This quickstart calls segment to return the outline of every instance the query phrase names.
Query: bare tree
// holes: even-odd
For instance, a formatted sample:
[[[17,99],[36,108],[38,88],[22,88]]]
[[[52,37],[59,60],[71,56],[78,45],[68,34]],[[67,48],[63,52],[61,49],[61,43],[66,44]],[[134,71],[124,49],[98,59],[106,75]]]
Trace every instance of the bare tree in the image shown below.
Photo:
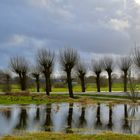
[[[100,75],[102,71],[102,61],[100,58],[99,60],[95,60],[91,63],[94,63],[92,64],[93,72],[94,72],[96,76],[96,80],[97,92],[100,92]]]
[[[25,91],[27,87],[26,88],[27,84],[26,86],[27,78],[27,73],[29,69],[28,64],[28,62],[24,57],[18,56],[14,57],[11,57],[10,62],[10,67],[13,72],[17,74],[18,74],[20,82],[21,90],[24,91]]]
[[[0,77],[1,81],[3,84],[3,91],[6,92],[10,92],[11,90],[11,74],[9,70],[0,70]]]
[[[126,56],[122,57],[121,56],[119,63],[119,67],[123,73],[123,78],[124,88],[124,92],[127,92],[127,88],[128,78],[128,72],[131,66],[132,62],[130,57]]]
[[[113,58],[109,57],[104,57],[103,64],[104,70],[106,71],[108,75],[108,79],[109,91],[110,93],[112,90],[112,74],[114,66],[113,62]]]
[[[72,70],[76,64],[78,59],[78,56],[77,51],[73,50],[75,49],[69,48],[65,48],[65,49],[60,51],[60,62],[63,70],[66,72],[67,76],[67,82],[69,91],[69,95],[72,99],[74,97],[73,95],[72,80],[71,74]]]
[[[82,92],[85,92],[86,87],[85,86],[85,79],[86,71],[85,64],[81,62],[80,63],[80,59],[76,66],[76,71],[79,78],[81,82],[81,86]]]
[[[51,52],[51,51],[44,48],[43,48],[39,50],[38,49],[37,59],[39,66],[40,64],[41,71],[44,75],[45,76],[46,90],[46,94],[49,95],[50,95],[51,87],[51,75],[53,71],[54,62],[54,58],[55,56],[54,52]]]
[[[39,66],[33,66],[32,68],[32,72],[31,73],[34,78],[35,78],[36,84],[37,92],[40,92],[40,70]]]
[[[5,85],[5,89],[4,87],[5,92],[10,92],[11,90],[11,73],[7,70],[4,71]]]
[[[140,48],[136,47],[135,47],[133,55],[133,59],[135,64],[139,69],[140,67]]]

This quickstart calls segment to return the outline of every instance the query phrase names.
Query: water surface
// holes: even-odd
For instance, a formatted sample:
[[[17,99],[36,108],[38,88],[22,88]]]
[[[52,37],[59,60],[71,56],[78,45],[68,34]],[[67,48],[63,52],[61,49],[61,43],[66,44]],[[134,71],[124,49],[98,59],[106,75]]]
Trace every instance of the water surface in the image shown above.
[[[39,105],[12,105],[10,106],[0,105],[0,135],[12,134],[15,133],[21,133],[24,131],[46,131],[57,132],[72,133],[93,134],[105,131],[110,131],[122,133],[140,134],[140,106],[136,105],[126,105],[120,104],[111,106],[106,104],[95,104],[83,106],[79,103],[59,103],[57,104],[53,103],[55,104]]]

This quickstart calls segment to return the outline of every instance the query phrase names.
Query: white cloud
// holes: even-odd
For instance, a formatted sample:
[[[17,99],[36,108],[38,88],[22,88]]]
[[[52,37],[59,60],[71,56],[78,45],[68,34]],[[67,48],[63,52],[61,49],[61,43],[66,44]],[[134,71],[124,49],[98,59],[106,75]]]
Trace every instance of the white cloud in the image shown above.
[[[113,29],[120,31],[122,31],[130,27],[129,22],[127,20],[115,19],[110,19],[109,24]]]
[[[38,48],[43,47],[47,45],[48,41],[44,39],[39,39],[28,36],[16,34],[13,35],[9,38],[7,42],[8,42],[8,46],[13,46],[21,48],[19,47],[25,47],[26,46],[28,48],[33,48],[31,47]]]
[[[10,38],[8,41],[9,43],[17,45],[22,44],[25,40],[25,36],[21,35],[18,35],[16,34],[11,37]]]
[[[140,0],[135,0],[136,3],[140,5]]]
[[[63,2],[63,0],[27,0],[27,4],[28,3],[37,8],[40,8],[42,10],[46,10],[44,11],[50,14],[51,14],[52,17],[56,17],[53,19],[58,20],[58,19],[61,20],[61,19],[65,21],[70,21],[74,18],[74,14],[71,13],[70,10],[67,9],[71,8],[71,6],[65,5]]]

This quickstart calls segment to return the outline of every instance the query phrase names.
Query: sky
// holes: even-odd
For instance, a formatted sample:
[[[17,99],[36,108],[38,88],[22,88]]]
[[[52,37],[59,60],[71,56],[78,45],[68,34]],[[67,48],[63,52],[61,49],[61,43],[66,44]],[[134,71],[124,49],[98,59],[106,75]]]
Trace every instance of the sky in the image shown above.
[[[95,58],[102,55],[111,55],[116,56],[130,54],[135,44],[138,46],[140,45],[140,0],[0,0],[0,67],[7,67],[8,65],[9,59],[11,56],[20,55],[24,56],[31,61],[35,60],[35,55],[38,49],[44,47],[52,50],[58,53],[60,49],[65,47],[69,47],[77,49],[81,56],[85,61],[89,61],[89,59]]]

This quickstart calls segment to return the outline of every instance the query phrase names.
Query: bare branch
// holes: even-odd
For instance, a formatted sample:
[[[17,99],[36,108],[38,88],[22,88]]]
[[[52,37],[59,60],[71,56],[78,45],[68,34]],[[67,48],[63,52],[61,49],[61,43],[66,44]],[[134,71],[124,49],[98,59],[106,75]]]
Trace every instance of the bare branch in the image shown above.
[[[81,86],[82,92],[85,92],[85,82],[86,68],[84,63],[83,63],[79,60],[76,66],[76,71],[81,82]]]
[[[78,56],[77,51],[73,50],[75,49],[69,48],[65,48],[65,49],[60,51],[60,62],[63,70],[67,72],[68,71],[72,69],[76,64],[78,59]]]
[[[54,64],[54,60],[55,54],[49,50],[48,50],[44,48],[43,48],[39,50],[38,49],[37,59],[39,66],[40,64],[41,71],[44,75],[45,76],[46,88],[46,94],[49,95],[51,90],[51,81],[50,77],[52,73]]]
[[[77,63],[78,59],[78,56],[77,51],[73,50],[75,49],[69,48],[65,48],[65,49],[60,51],[60,63],[62,67],[62,68],[67,74],[67,80],[69,92],[70,97],[74,98],[72,97],[74,97],[73,94],[72,83],[71,72],[74,67]]]
[[[103,63],[101,59],[97,60],[92,61],[93,70],[96,75],[96,80],[97,92],[100,92],[100,75],[102,71],[102,65]]]
[[[133,54],[133,60],[135,64],[139,69],[140,67],[140,48],[136,47],[135,48]]]
[[[21,88],[22,90],[26,90],[26,85],[27,73],[29,69],[28,62],[25,58],[20,56],[15,56],[17,57],[12,57],[10,60],[10,67],[12,71],[19,75]]]
[[[27,60],[23,57],[19,56],[15,56],[17,57],[12,57],[10,60],[10,66],[11,70],[17,74],[22,73],[27,73],[28,69],[29,69]]]
[[[109,57],[105,57],[103,60],[103,66],[106,71],[107,71],[108,75],[108,79],[109,91],[110,93],[112,90],[112,74],[114,66],[113,59],[114,58]]]
[[[86,70],[85,63],[83,63],[79,61],[76,66],[76,70],[78,74],[78,75],[82,75],[80,74],[85,75],[86,74]]]
[[[31,75],[35,78],[40,75],[41,71],[40,73],[40,68],[37,64],[37,66],[32,66],[31,71]]]
[[[93,71],[96,75],[101,73],[102,71],[102,65],[103,63],[101,59],[97,60],[93,60],[92,63],[92,67]]]
[[[119,67],[123,72],[128,71],[131,66],[132,62],[130,57],[126,56],[122,57],[121,56],[119,63]]]
[[[53,69],[54,63],[54,59],[55,55],[53,51],[52,53],[51,51],[44,48],[43,48],[39,50],[38,51],[37,58],[38,64],[39,64],[41,68],[43,73],[44,73],[44,72],[49,70],[49,71],[51,74]]]
[[[114,66],[113,59],[110,57],[104,57],[103,62],[103,66],[106,71],[111,73],[113,70]]]

